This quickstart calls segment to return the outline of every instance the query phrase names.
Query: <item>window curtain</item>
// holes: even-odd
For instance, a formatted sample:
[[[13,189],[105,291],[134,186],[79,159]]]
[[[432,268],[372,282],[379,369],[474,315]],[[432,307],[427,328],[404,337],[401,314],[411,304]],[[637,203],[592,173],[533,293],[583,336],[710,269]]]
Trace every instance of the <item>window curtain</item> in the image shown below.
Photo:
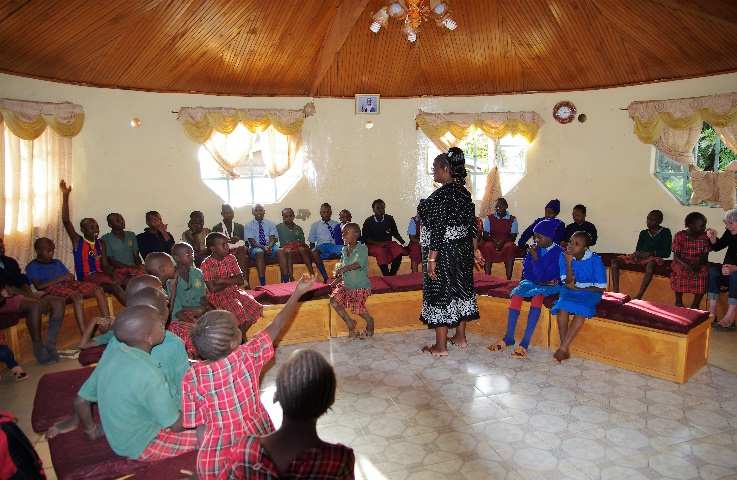
[[[308,103],[302,109],[296,110],[274,109],[247,109],[184,107],[180,108],[177,119],[182,123],[186,135],[193,141],[204,146],[226,173],[234,178],[238,176],[233,169],[234,163],[225,156],[209,141],[215,131],[227,136],[240,124],[253,133],[264,133],[266,141],[264,144],[272,147],[273,151],[267,148],[264,152],[267,173],[270,177],[275,178],[285,173],[291,167],[302,144],[302,129],[305,118],[315,114],[314,104]],[[273,136],[279,134],[287,136],[288,147],[286,157],[277,153]]]
[[[737,91],[718,95],[679,99],[633,102],[628,107],[629,116],[634,122],[634,132],[643,143],[651,144],[677,162],[688,166],[691,178],[693,193],[690,204],[698,204],[706,201],[720,204],[725,209],[734,208],[737,202],[736,193],[737,181],[735,177],[737,162],[730,164],[725,170],[718,172],[703,172],[696,167],[693,151],[701,132],[704,121],[709,123],[720,136],[723,142],[733,151],[737,151]]]
[[[416,117],[416,126],[442,151],[446,151],[450,148],[458,145],[462,139],[474,130],[478,129],[495,142],[507,135],[522,135],[530,144],[534,141],[543,122],[540,116],[535,112],[496,112],[474,113],[429,113],[420,111]],[[489,215],[493,210],[493,204],[501,195],[501,187],[498,167],[493,167],[488,174],[485,192],[482,198],[480,211],[482,215]]]

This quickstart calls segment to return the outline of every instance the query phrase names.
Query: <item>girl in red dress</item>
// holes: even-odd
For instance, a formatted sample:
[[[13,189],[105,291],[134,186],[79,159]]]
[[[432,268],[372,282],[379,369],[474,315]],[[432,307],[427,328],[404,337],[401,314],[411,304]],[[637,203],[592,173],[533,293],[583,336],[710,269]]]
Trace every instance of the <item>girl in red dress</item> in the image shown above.
[[[690,212],[685,219],[686,230],[678,231],[673,240],[673,261],[671,267],[671,286],[675,293],[675,306],[683,306],[683,293],[690,293],[695,294],[690,308],[698,308],[706,291],[708,282],[708,255],[711,249],[711,245],[705,232],[707,220],[705,216],[698,212]]]
[[[495,212],[488,216],[484,221],[483,229],[484,241],[481,250],[485,260],[485,270],[487,274],[491,273],[493,263],[504,262],[507,279],[511,280],[513,272],[513,268],[517,250],[515,243],[518,233],[518,226],[516,218],[508,213],[508,203],[504,198],[500,198],[496,201],[495,208]]]

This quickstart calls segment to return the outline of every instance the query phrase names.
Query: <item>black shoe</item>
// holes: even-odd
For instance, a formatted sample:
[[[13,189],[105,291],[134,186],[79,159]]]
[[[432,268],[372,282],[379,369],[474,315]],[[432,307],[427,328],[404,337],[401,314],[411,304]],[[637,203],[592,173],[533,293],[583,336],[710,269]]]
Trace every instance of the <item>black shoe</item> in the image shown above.
[[[45,346],[40,343],[33,345],[33,352],[34,356],[39,364],[45,365],[51,363],[53,360]]]

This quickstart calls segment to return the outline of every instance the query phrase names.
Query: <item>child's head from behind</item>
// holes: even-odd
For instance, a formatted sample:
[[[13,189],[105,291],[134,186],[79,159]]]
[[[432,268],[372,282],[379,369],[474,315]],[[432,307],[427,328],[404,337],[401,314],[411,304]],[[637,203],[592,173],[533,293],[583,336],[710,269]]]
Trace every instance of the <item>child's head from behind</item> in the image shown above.
[[[545,218],[555,218],[560,212],[560,201],[557,199],[553,199],[546,204],[545,209]]]
[[[322,355],[313,350],[299,350],[294,353],[286,363],[282,366],[277,374],[275,400],[279,402],[286,418],[297,420],[307,420],[316,419],[323,415],[331,407],[335,400],[336,380],[333,368]]]
[[[119,213],[114,212],[107,215],[107,223],[109,227],[113,230],[121,231],[124,230],[126,225],[124,217]]]
[[[156,308],[146,305],[138,305],[124,308],[117,316],[113,326],[115,337],[121,342],[131,346],[149,349],[162,343],[164,339],[164,326],[161,321],[159,312]]]
[[[169,298],[162,290],[157,288],[147,287],[139,291],[131,296],[126,298],[126,306],[130,307],[142,305],[153,307],[156,309],[160,316],[161,321],[166,325],[169,315],[169,308],[168,304]]]
[[[506,215],[508,208],[508,203],[505,198],[501,197],[500,196],[495,203],[495,211],[498,217],[503,217]]]
[[[584,254],[587,249],[589,244],[590,238],[587,232],[583,231],[578,231],[571,235],[571,236],[567,246],[567,252],[575,257],[580,258]]]
[[[283,209],[281,213],[282,215],[282,219],[284,224],[289,225],[293,225],[294,223],[295,216],[294,212],[292,208],[287,207]]]
[[[206,246],[212,253],[214,257],[222,259],[229,254],[229,247],[228,238],[223,234],[219,232],[212,232],[206,236]]]
[[[194,262],[194,251],[191,245],[185,242],[180,242],[175,244],[172,248],[172,253],[177,266],[191,267]]]
[[[585,206],[581,204],[578,204],[573,207],[572,213],[572,217],[575,223],[580,224],[584,222],[586,218],[587,210]]]
[[[192,341],[203,359],[213,361],[225,357],[241,344],[242,340],[242,334],[238,326],[234,315],[230,312],[223,310],[211,310],[202,315],[193,328],[191,334]]]
[[[653,210],[648,213],[646,220],[646,224],[649,229],[653,229],[657,228],[662,224],[663,220],[663,212],[659,210]]]
[[[344,209],[339,212],[339,219],[341,223],[346,224],[351,222],[352,220],[352,215],[350,211],[346,209]]]
[[[684,224],[687,229],[691,234],[696,235],[702,233],[706,230],[707,219],[702,213],[698,212],[690,212],[685,218]]]
[[[331,219],[332,215],[332,208],[330,204],[328,203],[323,203],[320,208],[320,216],[323,221],[327,221]]]
[[[34,249],[37,255],[37,259],[43,262],[50,262],[54,257],[55,246],[54,242],[50,238],[42,237],[35,240],[34,245]]]
[[[170,255],[163,252],[151,252],[146,257],[144,264],[146,273],[158,277],[163,282],[174,277],[175,273],[175,266],[174,261]]]
[[[343,227],[342,232],[343,239],[345,244],[350,245],[355,245],[361,233],[360,228],[356,223],[349,223]]]
[[[162,283],[158,277],[148,274],[146,274],[131,278],[126,286],[125,294],[126,292],[126,301],[140,291],[146,288],[155,288],[163,291]]]

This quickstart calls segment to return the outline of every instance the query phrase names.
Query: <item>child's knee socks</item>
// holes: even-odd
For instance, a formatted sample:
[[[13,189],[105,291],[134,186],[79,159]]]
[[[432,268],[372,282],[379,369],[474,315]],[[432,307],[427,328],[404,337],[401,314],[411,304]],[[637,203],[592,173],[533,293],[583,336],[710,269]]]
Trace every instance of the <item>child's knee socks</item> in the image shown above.
[[[528,347],[537,324],[541,313],[541,309],[543,302],[543,295],[537,295],[531,299],[531,307],[528,314],[527,324],[523,338],[519,345],[527,350]]]
[[[515,341],[514,337],[516,328],[517,321],[519,316],[523,298],[519,296],[512,296],[510,303],[508,314],[508,318],[507,331],[504,338],[505,344],[509,346],[514,345]]]

